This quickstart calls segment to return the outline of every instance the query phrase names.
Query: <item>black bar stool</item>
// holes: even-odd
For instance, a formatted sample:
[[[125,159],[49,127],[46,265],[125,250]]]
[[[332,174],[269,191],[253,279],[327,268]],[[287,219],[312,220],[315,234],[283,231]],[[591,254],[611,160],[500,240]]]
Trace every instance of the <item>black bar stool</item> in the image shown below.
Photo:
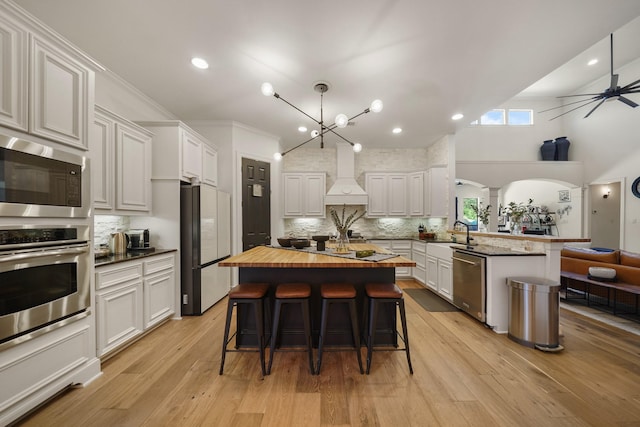
[[[311,294],[311,289],[309,284],[303,283],[290,283],[286,284],[279,284],[276,289],[275,296],[275,310],[273,320],[273,326],[271,332],[270,358],[266,374],[270,374],[276,348],[277,339],[280,332],[279,327],[282,305],[285,304],[299,304],[301,308],[301,312],[304,325],[304,331],[308,355],[310,374],[315,374],[313,359],[311,335],[311,329],[310,306],[309,302]]]
[[[228,306],[222,348],[222,352],[219,375],[222,375],[225,361],[226,352],[237,352],[258,351],[260,354],[260,359],[262,375],[266,375],[265,360],[265,338],[264,317],[265,300],[269,289],[269,285],[265,283],[244,283],[238,285],[231,289],[228,295]],[[228,344],[236,335],[238,331],[236,330],[230,339],[229,337],[230,325],[234,306],[236,307],[240,304],[249,304],[253,306],[253,310],[256,321],[256,332],[258,343],[258,350],[245,350],[237,348],[233,350],[228,348]]]
[[[406,320],[406,315],[402,290],[394,283],[370,283],[365,285],[366,296],[369,301],[367,339],[367,359],[366,374],[369,374],[373,351],[405,351],[410,373],[413,374],[413,372],[410,355],[409,343]],[[377,349],[374,348],[374,340],[376,332],[377,316],[380,304],[384,304],[389,303],[394,304],[394,311],[399,308],[403,333],[402,335],[399,334],[394,323],[392,332],[400,337],[404,343],[404,348],[395,348],[391,349],[384,347]]]
[[[321,284],[321,290],[322,304],[321,325],[318,350],[318,359],[316,369],[316,374],[320,373],[322,361],[322,356],[325,342],[327,321],[330,305],[339,303],[348,304],[353,338],[358,363],[361,375],[364,373],[361,357],[360,346],[360,336],[356,306],[356,290],[351,284],[341,283],[334,283],[330,284]]]

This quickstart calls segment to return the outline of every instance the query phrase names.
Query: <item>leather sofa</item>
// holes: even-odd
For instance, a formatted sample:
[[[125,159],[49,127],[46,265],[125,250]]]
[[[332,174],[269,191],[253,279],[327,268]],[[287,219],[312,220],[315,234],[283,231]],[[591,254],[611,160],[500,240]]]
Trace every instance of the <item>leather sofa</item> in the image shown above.
[[[621,250],[616,250],[612,252],[603,252],[590,249],[566,247],[561,250],[561,270],[585,275],[589,275],[589,267],[602,267],[616,269],[616,281],[636,286],[640,289],[640,254]]]

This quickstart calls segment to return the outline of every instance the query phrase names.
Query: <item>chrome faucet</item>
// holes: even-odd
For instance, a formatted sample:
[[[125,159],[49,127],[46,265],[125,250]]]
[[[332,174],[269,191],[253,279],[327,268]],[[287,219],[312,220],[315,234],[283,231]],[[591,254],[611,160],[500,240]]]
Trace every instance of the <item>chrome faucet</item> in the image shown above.
[[[456,220],[453,225],[454,229],[457,224],[460,224],[466,227],[466,244],[468,249],[471,249],[471,241],[474,238],[470,237],[470,230],[469,225],[459,220]]]

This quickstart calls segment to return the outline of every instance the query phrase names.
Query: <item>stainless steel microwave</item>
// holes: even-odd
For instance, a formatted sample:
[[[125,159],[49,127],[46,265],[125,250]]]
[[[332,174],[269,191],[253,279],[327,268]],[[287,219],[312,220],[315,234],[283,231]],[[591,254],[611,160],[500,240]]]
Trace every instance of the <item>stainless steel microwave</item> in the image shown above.
[[[89,215],[90,197],[88,158],[20,138],[0,135],[0,217],[54,217],[83,218]]]

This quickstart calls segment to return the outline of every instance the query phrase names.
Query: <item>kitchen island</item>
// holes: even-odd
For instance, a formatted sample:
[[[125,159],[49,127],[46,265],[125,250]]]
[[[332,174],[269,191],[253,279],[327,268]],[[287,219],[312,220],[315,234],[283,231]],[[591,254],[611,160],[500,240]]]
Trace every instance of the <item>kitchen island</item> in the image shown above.
[[[412,267],[417,264],[413,261],[398,255],[379,261],[372,261],[364,259],[353,259],[333,255],[330,245],[324,253],[313,250],[297,250],[286,248],[258,246],[220,262],[220,267],[239,267],[239,283],[270,283],[272,295],[278,283],[306,282],[312,287],[311,307],[313,339],[316,346],[319,331],[321,308],[320,287],[321,283],[350,283],[356,288],[359,317],[364,314],[364,284],[371,282],[395,282],[395,267]],[[327,344],[347,345],[351,340],[347,310],[337,306],[335,312],[329,322],[328,329],[333,332],[327,339]],[[303,344],[304,336],[289,331],[303,329],[300,315],[295,309],[284,313],[281,321],[282,329],[281,346],[295,346]],[[237,329],[236,344],[241,347],[255,344],[255,338],[242,332],[252,328],[254,322],[247,310],[240,308],[237,318]],[[373,250],[380,254],[390,253],[375,245],[362,243],[348,245],[350,250]],[[395,310],[386,310],[380,315],[387,327],[395,323]],[[394,334],[376,337],[376,342],[397,343]],[[272,320],[267,317],[265,324],[270,325]]]

